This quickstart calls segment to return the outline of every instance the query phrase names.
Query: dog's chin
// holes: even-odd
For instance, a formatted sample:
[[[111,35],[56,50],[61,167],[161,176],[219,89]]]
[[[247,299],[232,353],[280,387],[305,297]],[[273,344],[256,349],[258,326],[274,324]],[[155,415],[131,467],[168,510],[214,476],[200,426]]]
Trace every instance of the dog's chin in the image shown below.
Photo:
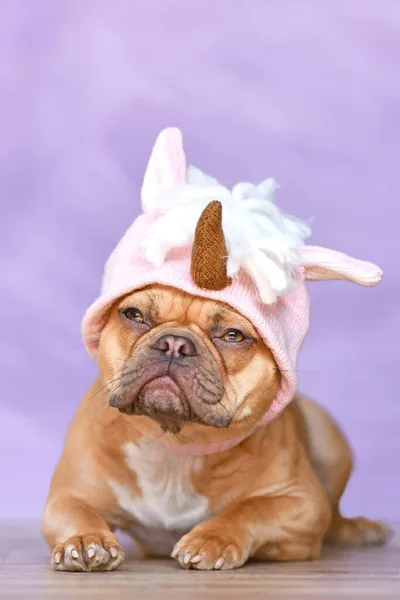
[[[121,412],[132,415],[142,415],[147,416],[158,422],[163,430],[173,433],[178,433],[181,429],[183,423],[194,422],[199,420],[192,410],[186,397],[178,385],[169,376],[164,376],[156,378],[143,386],[135,399],[127,406],[120,408]]]

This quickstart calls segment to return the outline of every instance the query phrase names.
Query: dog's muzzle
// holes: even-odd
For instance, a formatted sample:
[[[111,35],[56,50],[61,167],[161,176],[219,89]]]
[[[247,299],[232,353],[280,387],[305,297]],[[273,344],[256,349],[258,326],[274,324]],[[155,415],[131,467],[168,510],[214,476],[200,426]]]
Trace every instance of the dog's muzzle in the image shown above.
[[[147,339],[145,344],[137,348],[126,362],[121,379],[118,383],[118,392],[111,393],[110,405],[116,407],[122,412],[133,415],[146,415],[158,421],[164,427],[175,431],[178,423],[197,422],[216,427],[228,427],[233,417],[221,402],[224,395],[224,383],[217,362],[201,338],[191,331],[180,328],[172,328]]]

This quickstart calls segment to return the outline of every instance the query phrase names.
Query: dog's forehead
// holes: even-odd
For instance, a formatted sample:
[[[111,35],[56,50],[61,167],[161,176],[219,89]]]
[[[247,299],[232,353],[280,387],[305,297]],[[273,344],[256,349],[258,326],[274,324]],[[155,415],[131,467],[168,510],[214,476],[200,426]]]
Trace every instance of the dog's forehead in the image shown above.
[[[238,325],[253,329],[252,324],[242,315],[232,308],[223,303],[213,300],[192,295],[175,288],[154,285],[133,292],[124,298],[119,304],[119,308],[134,306],[148,313],[154,320],[159,322],[172,320],[196,322],[200,325],[208,326],[234,322]]]

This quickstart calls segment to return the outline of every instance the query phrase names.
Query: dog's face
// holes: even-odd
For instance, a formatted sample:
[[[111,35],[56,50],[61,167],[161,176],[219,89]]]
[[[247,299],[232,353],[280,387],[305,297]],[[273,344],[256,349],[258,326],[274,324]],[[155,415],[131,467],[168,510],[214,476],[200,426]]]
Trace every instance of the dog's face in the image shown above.
[[[268,408],[279,389],[280,377],[273,356],[249,321],[227,305],[187,294],[175,289],[154,285],[133,293],[120,300],[111,310],[109,320],[102,333],[99,352],[99,364],[103,380],[110,394],[110,405],[129,415],[143,415],[158,423],[164,431],[176,433],[189,424],[216,429],[224,428],[246,430],[259,420]]]

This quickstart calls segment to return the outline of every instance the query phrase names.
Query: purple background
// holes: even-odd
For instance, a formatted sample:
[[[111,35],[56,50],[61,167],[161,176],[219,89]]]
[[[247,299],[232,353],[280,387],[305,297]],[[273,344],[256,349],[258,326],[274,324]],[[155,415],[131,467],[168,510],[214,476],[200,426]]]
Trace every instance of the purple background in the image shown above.
[[[399,343],[400,307],[399,263],[400,49],[400,3],[396,0],[150,0],[140,1],[2,1],[0,11],[0,75],[1,321],[0,473],[0,516],[35,516],[41,513],[50,475],[61,450],[63,434],[84,390],[95,376],[96,366],[86,355],[80,340],[80,318],[98,292],[104,260],[137,213],[140,183],[151,146],[160,128],[177,124],[184,132],[189,161],[224,181],[259,180],[273,174],[282,186],[278,201],[285,210],[303,218],[315,217],[312,243],[330,246],[382,265],[386,278],[375,290],[344,283],[314,283],[312,287],[313,322],[299,365],[301,388],[331,408],[350,436],[358,458],[357,470],[345,498],[345,510],[392,518],[400,517],[399,459],[400,455]]]

